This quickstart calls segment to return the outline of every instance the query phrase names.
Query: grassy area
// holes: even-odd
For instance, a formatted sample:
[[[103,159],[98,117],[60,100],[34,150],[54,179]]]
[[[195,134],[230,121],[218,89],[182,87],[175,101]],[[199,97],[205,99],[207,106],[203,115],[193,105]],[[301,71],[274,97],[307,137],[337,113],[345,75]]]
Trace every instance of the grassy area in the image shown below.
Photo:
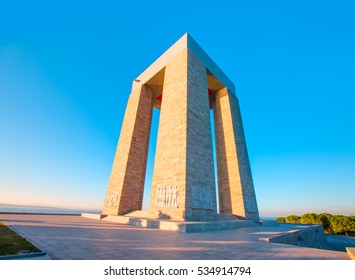
[[[6,226],[1,222],[0,223],[0,256],[9,255],[28,253],[35,252],[40,252],[40,250],[38,249],[26,240]]]

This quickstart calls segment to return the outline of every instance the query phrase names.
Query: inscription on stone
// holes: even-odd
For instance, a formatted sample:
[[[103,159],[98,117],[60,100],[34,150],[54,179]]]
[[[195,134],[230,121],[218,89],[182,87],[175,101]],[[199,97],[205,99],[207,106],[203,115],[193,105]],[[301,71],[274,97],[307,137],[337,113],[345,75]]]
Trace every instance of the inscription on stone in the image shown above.
[[[158,207],[164,207],[177,208],[178,206],[178,186],[158,186],[156,190],[156,197],[155,206]]]
[[[117,201],[118,203],[118,194],[114,193],[109,193],[106,195],[105,204],[106,206],[111,207],[116,207],[118,206]]]
[[[208,189],[203,187],[197,186],[192,186],[192,208],[205,209],[213,209],[213,207],[212,192]]]

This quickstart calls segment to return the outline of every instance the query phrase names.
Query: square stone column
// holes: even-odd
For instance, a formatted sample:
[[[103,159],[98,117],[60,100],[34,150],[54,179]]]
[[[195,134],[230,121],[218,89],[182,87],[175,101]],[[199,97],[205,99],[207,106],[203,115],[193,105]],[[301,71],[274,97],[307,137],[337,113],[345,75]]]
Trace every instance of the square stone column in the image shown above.
[[[125,115],[109,182],[102,214],[111,216],[124,215],[141,209],[144,189],[144,183],[153,106],[161,110],[160,115],[149,212],[132,213],[130,214],[155,218],[184,221],[205,221],[217,218],[217,209],[210,118],[210,108],[214,108],[215,130],[217,145],[217,163],[220,212],[245,219],[255,220],[259,218],[256,200],[239,107],[234,85],[231,81],[189,34],[185,34],[134,80]]]
[[[126,110],[119,140],[107,190],[102,215],[120,215],[142,209],[142,204],[148,148],[152,115],[152,93],[148,87],[143,85],[135,88],[130,95]]]
[[[155,217],[178,220],[208,220],[216,217],[216,207],[215,184],[212,148],[211,128],[210,124],[208,91],[206,67],[201,61],[189,48],[185,47],[173,58],[166,64],[156,151],[150,206],[150,213]]]
[[[253,220],[258,220],[259,216],[254,188],[250,166],[242,121],[239,105],[237,97],[229,92],[227,88],[223,88],[216,93],[214,104],[213,103],[215,127],[217,162],[218,175],[219,203],[220,213],[225,214],[230,214],[244,219]]]

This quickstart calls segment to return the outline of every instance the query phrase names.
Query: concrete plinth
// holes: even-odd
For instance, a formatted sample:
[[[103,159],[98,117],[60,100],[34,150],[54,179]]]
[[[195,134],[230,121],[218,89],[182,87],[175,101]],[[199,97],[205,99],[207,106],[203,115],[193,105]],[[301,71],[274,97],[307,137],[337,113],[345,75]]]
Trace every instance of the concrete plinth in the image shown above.
[[[147,228],[152,228],[169,231],[173,231],[186,233],[191,232],[201,232],[223,230],[228,230],[248,227],[261,226],[263,222],[259,222],[247,220],[228,219],[228,217],[223,217],[222,215],[219,219],[212,221],[207,221],[202,222],[198,221],[185,221],[163,220],[156,219],[152,218],[138,217],[142,215],[136,212],[136,216],[129,215],[111,215],[105,216],[105,215],[82,213],[82,217],[99,220],[107,221],[120,224],[124,224]]]

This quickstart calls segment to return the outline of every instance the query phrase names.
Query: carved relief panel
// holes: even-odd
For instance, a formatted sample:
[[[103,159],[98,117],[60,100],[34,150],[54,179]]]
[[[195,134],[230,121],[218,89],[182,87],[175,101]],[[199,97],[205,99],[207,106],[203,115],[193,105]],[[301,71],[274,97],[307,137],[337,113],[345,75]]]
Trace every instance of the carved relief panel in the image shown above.
[[[156,190],[156,194],[155,199],[156,199],[155,204],[156,207],[164,207],[177,208],[178,206],[178,186],[158,186]]]

